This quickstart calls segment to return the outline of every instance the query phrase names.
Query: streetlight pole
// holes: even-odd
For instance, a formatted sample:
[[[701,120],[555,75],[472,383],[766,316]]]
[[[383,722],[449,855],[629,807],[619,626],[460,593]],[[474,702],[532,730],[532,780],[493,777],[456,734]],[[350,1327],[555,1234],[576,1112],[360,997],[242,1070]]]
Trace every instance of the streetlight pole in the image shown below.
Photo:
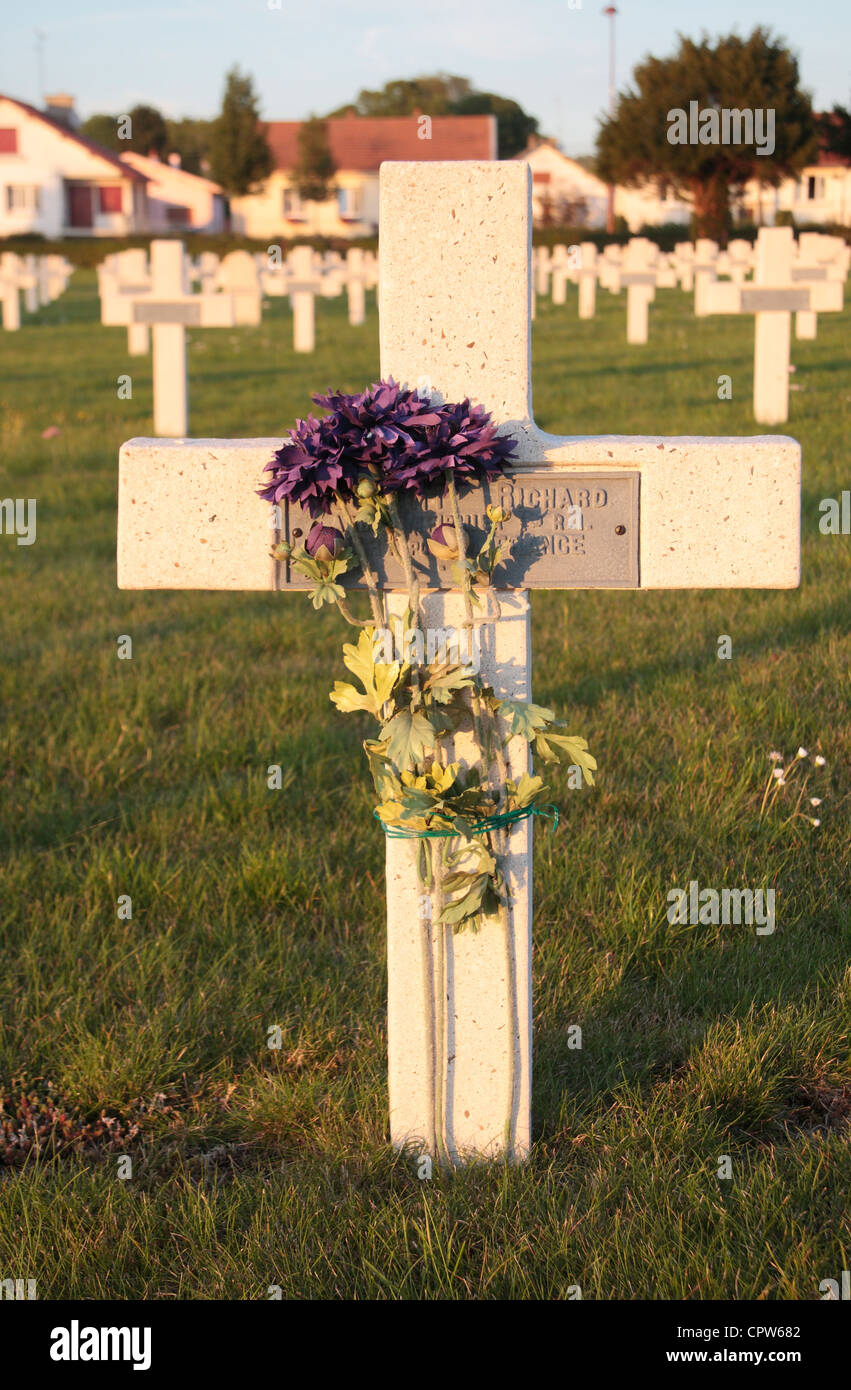
[[[615,18],[618,12],[614,4],[604,7],[602,13],[610,18],[609,37],[609,117],[614,117],[616,100],[615,63]],[[614,234],[614,185],[610,184],[608,188],[606,231],[610,235]]]

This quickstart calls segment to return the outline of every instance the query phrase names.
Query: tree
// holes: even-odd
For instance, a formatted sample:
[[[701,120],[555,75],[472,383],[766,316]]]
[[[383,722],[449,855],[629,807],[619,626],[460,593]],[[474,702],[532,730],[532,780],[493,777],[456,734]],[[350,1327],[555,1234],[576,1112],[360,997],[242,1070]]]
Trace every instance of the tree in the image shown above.
[[[483,114],[495,114],[497,118],[498,154],[500,158],[509,158],[526,147],[529,137],[539,129],[537,119],[528,115],[517,102],[493,93],[476,91],[469,79],[455,75],[439,73],[412,79],[397,79],[389,82],[380,90],[362,89],[355,101],[330,113],[333,117],[351,113],[362,116],[408,116],[417,112],[433,116]]]
[[[292,178],[301,199],[305,201],[325,202],[331,195],[336,168],[330,147],[326,121],[313,115],[299,125],[298,137],[299,163],[292,173]]]
[[[159,158],[165,154],[168,142],[166,123],[160,111],[151,106],[140,104],[129,111],[131,138],[119,140],[118,148],[122,150],[131,150],[146,156],[154,152]]]
[[[526,149],[529,139],[538,132],[538,120],[527,113],[516,101],[491,93],[475,91],[451,103],[451,114],[463,115],[472,114],[494,114],[497,119],[497,133],[498,155],[499,159],[508,159]]]
[[[450,114],[450,104],[470,94],[473,90],[469,79],[442,73],[410,79],[398,79],[390,81],[381,90],[362,89],[354,102],[337,109],[330,115],[339,116],[350,113],[366,117],[377,116],[406,116],[418,111],[432,116]]]
[[[207,170],[214,122],[203,119],[184,118],[179,120],[167,120],[168,142],[168,151],[179,153],[181,160],[181,167],[190,173],[202,174]]]
[[[89,139],[106,148],[117,152],[128,148],[128,142],[120,140],[118,136],[118,122],[115,116],[103,113],[91,115],[81,126],[81,133]]]
[[[768,30],[758,27],[747,39],[734,35],[696,43],[681,36],[679,50],[671,59],[648,58],[633,71],[634,89],[621,94],[614,116],[602,120],[597,142],[598,170],[607,181],[635,185],[648,180],[661,180],[692,201],[697,234],[724,241],[729,223],[729,193],[753,177],[772,187],[798,172],[816,150],[815,124],[809,96],[800,89],[797,59]],[[759,112],[764,136],[761,146],[756,137]],[[745,143],[749,121],[754,132],[753,143]]]
[[[819,136],[825,150],[845,158],[851,159],[851,111],[837,104],[830,113],[825,113],[818,118],[818,126]]]
[[[234,67],[227,75],[221,113],[213,124],[209,153],[211,176],[230,194],[240,196],[247,194],[252,186],[267,177],[273,167],[273,159],[264,134],[260,126],[258,106],[251,77],[242,75],[238,67]]]

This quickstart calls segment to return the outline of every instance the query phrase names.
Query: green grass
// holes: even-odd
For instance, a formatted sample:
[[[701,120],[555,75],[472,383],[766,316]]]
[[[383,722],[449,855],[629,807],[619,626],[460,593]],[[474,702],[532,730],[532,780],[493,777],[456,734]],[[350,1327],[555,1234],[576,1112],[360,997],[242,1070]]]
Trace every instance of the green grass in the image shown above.
[[[28,549],[0,536],[3,738],[0,1088],[52,1089],[77,1123],[105,1111],[140,1129],[8,1172],[0,1184],[0,1277],[37,1277],[39,1298],[258,1298],[277,1283],[286,1297],[555,1298],[577,1283],[586,1298],[818,1298],[818,1284],[851,1266],[849,1107],[851,1101],[849,752],[851,748],[851,539],[818,534],[818,501],[849,486],[849,314],[820,316],[818,341],[795,344],[789,432],[804,444],[804,580],[800,591],[534,594],[535,698],[564,712],[600,760],[598,787],[578,792],[553,779],[564,827],[555,838],[541,832],[536,846],[534,1152],[525,1167],[481,1166],[426,1182],[387,1143],[383,864],[360,742],[367,726],[335,712],[326,695],[339,670],[340,623],[291,595],[119,593],[115,586],[115,464],[122,439],[150,432],[150,359],[126,359],[124,332],[99,326],[92,272],[79,272],[64,297],[0,341],[0,494],[38,498],[38,543]],[[695,319],[686,296],[663,292],[651,310],[651,343],[642,349],[625,345],[625,298],[601,294],[594,322],[542,302],[534,330],[535,413],[542,428],[561,433],[760,433],[751,418],[753,320]],[[207,436],[281,435],[320,387],[358,387],[378,374],[374,301],[366,328],[349,328],[342,300],[318,303],[316,354],[295,358],[286,306],[273,300],[260,328],[191,333],[191,432]],[[693,878],[713,887],[776,887],[778,931],[765,938],[742,926],[668,926],[666,892]],[[818,831],[783,801],[759,818],[770,748],[792,751],[801,743],[828,759],[810,787],[824,797]],[[268,764],[286,768],[286,791],[266,790]],[[717,401],[718,374],[733,375],[733,401]],[[133,661],[116,659],[118,635],[133,635]],[[130,371],[134,399],[118,401],[116,378]],[[120,1152],[134,1156],[132,1181],[115,1176]],[[716,659],[720,633],[733,636],[733,660]],[[132,922],[117,919],[118,895],[132,895]],[[264,1045],[271,1024],[284,1028],[280,1053]],[[715,1177],[721,1154],[733,1158],[732,1180]],[[583,1050],[566,1045],[573,1024],[582,1025]]]

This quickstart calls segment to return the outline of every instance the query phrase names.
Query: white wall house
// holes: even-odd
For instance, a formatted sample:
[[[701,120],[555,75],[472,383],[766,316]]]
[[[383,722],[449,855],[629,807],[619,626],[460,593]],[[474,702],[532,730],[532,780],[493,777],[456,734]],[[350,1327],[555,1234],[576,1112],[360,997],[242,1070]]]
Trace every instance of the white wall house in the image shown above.
[[[227,204],[223,189],[211,180],[191,173],[180,167],[178,154],[169,156],[168,163],[130,151],[120,156],[122,162],[147,178],[147,222],[145,230],[156,234],[182,228],[209,233],[223,232],[226,228]]]
[[[47,115],[18,100],[0,95],[0,238],[36,232],[50,239],[66,236],[124,235],[142,229],[146,217],[145,177],[125,164],[115,155]]]
[[[569,224],[602,228],[606,222],[608,191],[606,184],[577,161],[563,154],[552,139],[540,139],[515,157],[529,163],[532,174],[533,219],[536,225]]]
[[[791,212],[796,224],[837,224],[851,227],[851,160],[823,151],[814,163],[805,167],[796,179],[785,180],[777,189],[759,185],[756,180],[749,181],[739,200],[739,208],[744,219],[771,226],[779,212]]]
[[[353,113],[326,120],[329,147],[336,170],[331,197],[321,202],[304,202],[299,195],[292,173],[299,161],[299,122],[268,122],[263,128],[276,166],[267,179],[250,195],[230,199],[233,230],[251,237],[292,238],[317,234],[348,238],[373,235],[378,228],[379,164],[389,160],[484,160],[497,158],[496,117],[492,115],[450,116],[360,117]]]

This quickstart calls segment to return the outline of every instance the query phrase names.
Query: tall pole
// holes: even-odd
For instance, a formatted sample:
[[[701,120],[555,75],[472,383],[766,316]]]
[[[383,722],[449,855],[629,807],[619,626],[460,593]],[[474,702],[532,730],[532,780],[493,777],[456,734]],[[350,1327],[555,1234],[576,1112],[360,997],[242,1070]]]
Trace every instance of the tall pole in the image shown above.
[[[44,48],[45,34],[41,29],[35,28],[35,44],[37,60],[37,70],[39,94],[39,100],[43,105],[45,98],[44,67]]]
[[[609,114],[610,118],[614,117],[616,102],[615,56],[615,19],[617,12],[615,5],[609,5],[602,10],[603,14],[609,17],[610,22],[609,33]],[[614,234],[614,185],[610,184],[608,188],[606,230],[609,235]]]

